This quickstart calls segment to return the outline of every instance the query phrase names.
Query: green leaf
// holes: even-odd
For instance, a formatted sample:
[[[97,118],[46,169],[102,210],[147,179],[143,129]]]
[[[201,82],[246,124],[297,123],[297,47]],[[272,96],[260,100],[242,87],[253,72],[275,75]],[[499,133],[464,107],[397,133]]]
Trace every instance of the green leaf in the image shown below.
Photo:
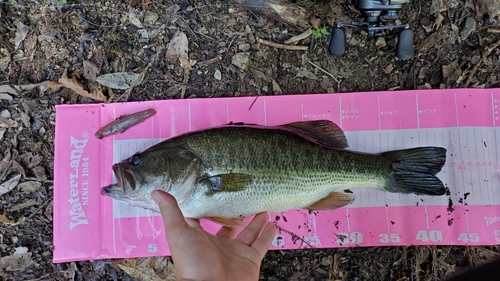
[[[312,32],[313,35],[316,39],[321,37],[321,31],[318,29],[314,29]]]
[[[59,3],[65,5],[63,4],[67,4],[67,0],[58,0]]]
[[[326,35],[330,34],[329,33],[327,29],[326,28],[322,28],[321,30],[321,34]]]

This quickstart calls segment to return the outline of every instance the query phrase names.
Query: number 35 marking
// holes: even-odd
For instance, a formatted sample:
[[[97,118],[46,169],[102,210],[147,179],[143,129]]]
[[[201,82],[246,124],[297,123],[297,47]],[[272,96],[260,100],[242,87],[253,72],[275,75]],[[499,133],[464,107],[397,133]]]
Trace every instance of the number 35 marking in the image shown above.
[[[395,243],[400,242],[400,238],[399,234],[393,233],[389,234],[380,234],[379,236],[381,244],[382,243],[389,243],[387,242]]]

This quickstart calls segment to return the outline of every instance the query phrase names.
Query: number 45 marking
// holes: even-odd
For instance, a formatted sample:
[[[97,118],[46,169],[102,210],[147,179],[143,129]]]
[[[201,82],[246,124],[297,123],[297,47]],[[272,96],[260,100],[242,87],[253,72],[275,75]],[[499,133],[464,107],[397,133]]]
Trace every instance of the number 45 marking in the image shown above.
[[[458,236],[457,240],[465,242],[479,242],[480,239],[478,233],[462,233]]]

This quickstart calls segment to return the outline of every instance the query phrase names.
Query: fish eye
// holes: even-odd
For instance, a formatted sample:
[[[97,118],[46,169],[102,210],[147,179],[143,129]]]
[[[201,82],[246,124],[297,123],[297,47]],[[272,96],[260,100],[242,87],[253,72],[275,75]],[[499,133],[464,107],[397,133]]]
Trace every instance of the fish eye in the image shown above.
[[[141,156],[140,154],[137,154],[133,155],[131,159],[131,163],[134,165],[136,165],[140,164],[141,160]]]

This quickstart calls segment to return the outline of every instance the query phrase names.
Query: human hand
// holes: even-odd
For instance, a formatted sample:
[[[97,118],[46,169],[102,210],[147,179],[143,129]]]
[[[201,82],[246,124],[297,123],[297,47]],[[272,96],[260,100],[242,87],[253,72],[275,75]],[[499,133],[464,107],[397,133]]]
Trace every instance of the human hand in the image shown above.
[[[177,280],[250,280],[254,281],[259,279],[260,266],[263,258],[270,246],[275,234],[275,226],[271,223],[267,223],[268,215],[264,213],[257,214],[253,219],[241,232],[235,239],[237,229],[223,226],[215,235],[205,232],[200,224],[199,220],[184,218],[174,197],[165,192],[157,190],[151,193],[153,200],[159,204],[160,211],[164,221],[167,240],[171,251]]]

